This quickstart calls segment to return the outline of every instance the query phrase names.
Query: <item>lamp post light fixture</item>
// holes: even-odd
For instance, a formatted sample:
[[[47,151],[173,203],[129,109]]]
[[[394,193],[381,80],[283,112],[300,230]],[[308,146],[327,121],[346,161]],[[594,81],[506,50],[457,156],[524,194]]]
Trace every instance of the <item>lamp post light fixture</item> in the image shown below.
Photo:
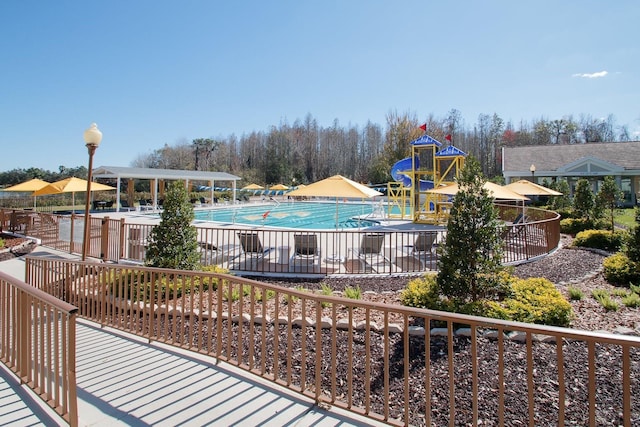
[[[535,177],[534,179],[536,168],[537,167],[533,164],[532,163],[529,169],[531,173],[532,178],[532,182],[535,182]]]
[[[93,162],[93,157],[102,139],[102,134],[95,123],[92,123],[88,129],[84,131],[83,137],[87,147],[89,156],[87,179],[86,199],[84,217],[84,228],[82,254],[82,261],[86,260],[90,238],[89,234],[90,226],[89,210],[90,202],[90,196]]]

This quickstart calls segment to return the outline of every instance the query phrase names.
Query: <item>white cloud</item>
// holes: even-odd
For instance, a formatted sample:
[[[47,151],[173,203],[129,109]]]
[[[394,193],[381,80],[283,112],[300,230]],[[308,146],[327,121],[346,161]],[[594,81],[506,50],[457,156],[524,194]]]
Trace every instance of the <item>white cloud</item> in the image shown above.
[[[599,71],[601,72],[589,73],[577,73],[572,75],[572,77],[576,77],[587,78],[591,79],[592,78],[599,78],[604,77],[609,73],[606,71]]]

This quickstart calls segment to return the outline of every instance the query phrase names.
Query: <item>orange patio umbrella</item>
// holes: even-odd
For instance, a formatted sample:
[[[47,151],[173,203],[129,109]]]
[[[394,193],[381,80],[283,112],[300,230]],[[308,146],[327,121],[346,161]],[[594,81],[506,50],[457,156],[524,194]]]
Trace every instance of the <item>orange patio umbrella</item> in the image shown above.
[[[49,182],[36,178],[32,179],[19,184],[14,185],[10,187],[3,189],[3,191],[20,192],[26,192],[31,193],[40,189],[50,184]],[[34,209],[36,206],[36,196],[34,195]]]
[[[49,184],[33,193],[34,196],[67,193],[72,193],[72,205],[75,210],[75,192],[86,192],[87,188],[87,181],[76,177],[71,177]],[[90,192],[97,191],[115,190],[117,188],[95,182],[91,182],[90,188]]]

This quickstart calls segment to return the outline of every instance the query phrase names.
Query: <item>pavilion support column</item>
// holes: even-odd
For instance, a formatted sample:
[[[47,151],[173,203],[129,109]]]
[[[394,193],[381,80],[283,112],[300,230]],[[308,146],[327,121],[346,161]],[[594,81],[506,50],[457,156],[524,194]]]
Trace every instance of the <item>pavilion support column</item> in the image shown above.
[[[166,180],[163,179],[159,180],[159,197],[164,200],[166,187],[165,185],[165,181]]]
[[[151,182],[150,190],[152,202],[153,207],[157,207],[157,195],[158,179],[156,178],[151,181]]]
[[[133,207],[135,202],[134,197],[135,187],[134,183],[134,179],[130,178],[129,178],[127,182],[127,200],[129,207]]]

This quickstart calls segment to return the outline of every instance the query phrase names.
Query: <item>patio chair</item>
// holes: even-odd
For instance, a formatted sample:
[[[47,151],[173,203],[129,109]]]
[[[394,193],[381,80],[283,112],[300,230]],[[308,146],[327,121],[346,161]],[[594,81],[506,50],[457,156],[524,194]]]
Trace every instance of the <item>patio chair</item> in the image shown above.
[[[262,259],[270,252],[272,248],[264,248],[261,242],[257,233],[247,232],[239,232],[238,235],[240,242],[242,250],[242,255],[252,258],[257,259]]]
[[[294,234],[294,250],[289,262],[289,270],[293,272],[310,273],[320,273],[321,252],[317,242],[317,235],[313,234]]]

